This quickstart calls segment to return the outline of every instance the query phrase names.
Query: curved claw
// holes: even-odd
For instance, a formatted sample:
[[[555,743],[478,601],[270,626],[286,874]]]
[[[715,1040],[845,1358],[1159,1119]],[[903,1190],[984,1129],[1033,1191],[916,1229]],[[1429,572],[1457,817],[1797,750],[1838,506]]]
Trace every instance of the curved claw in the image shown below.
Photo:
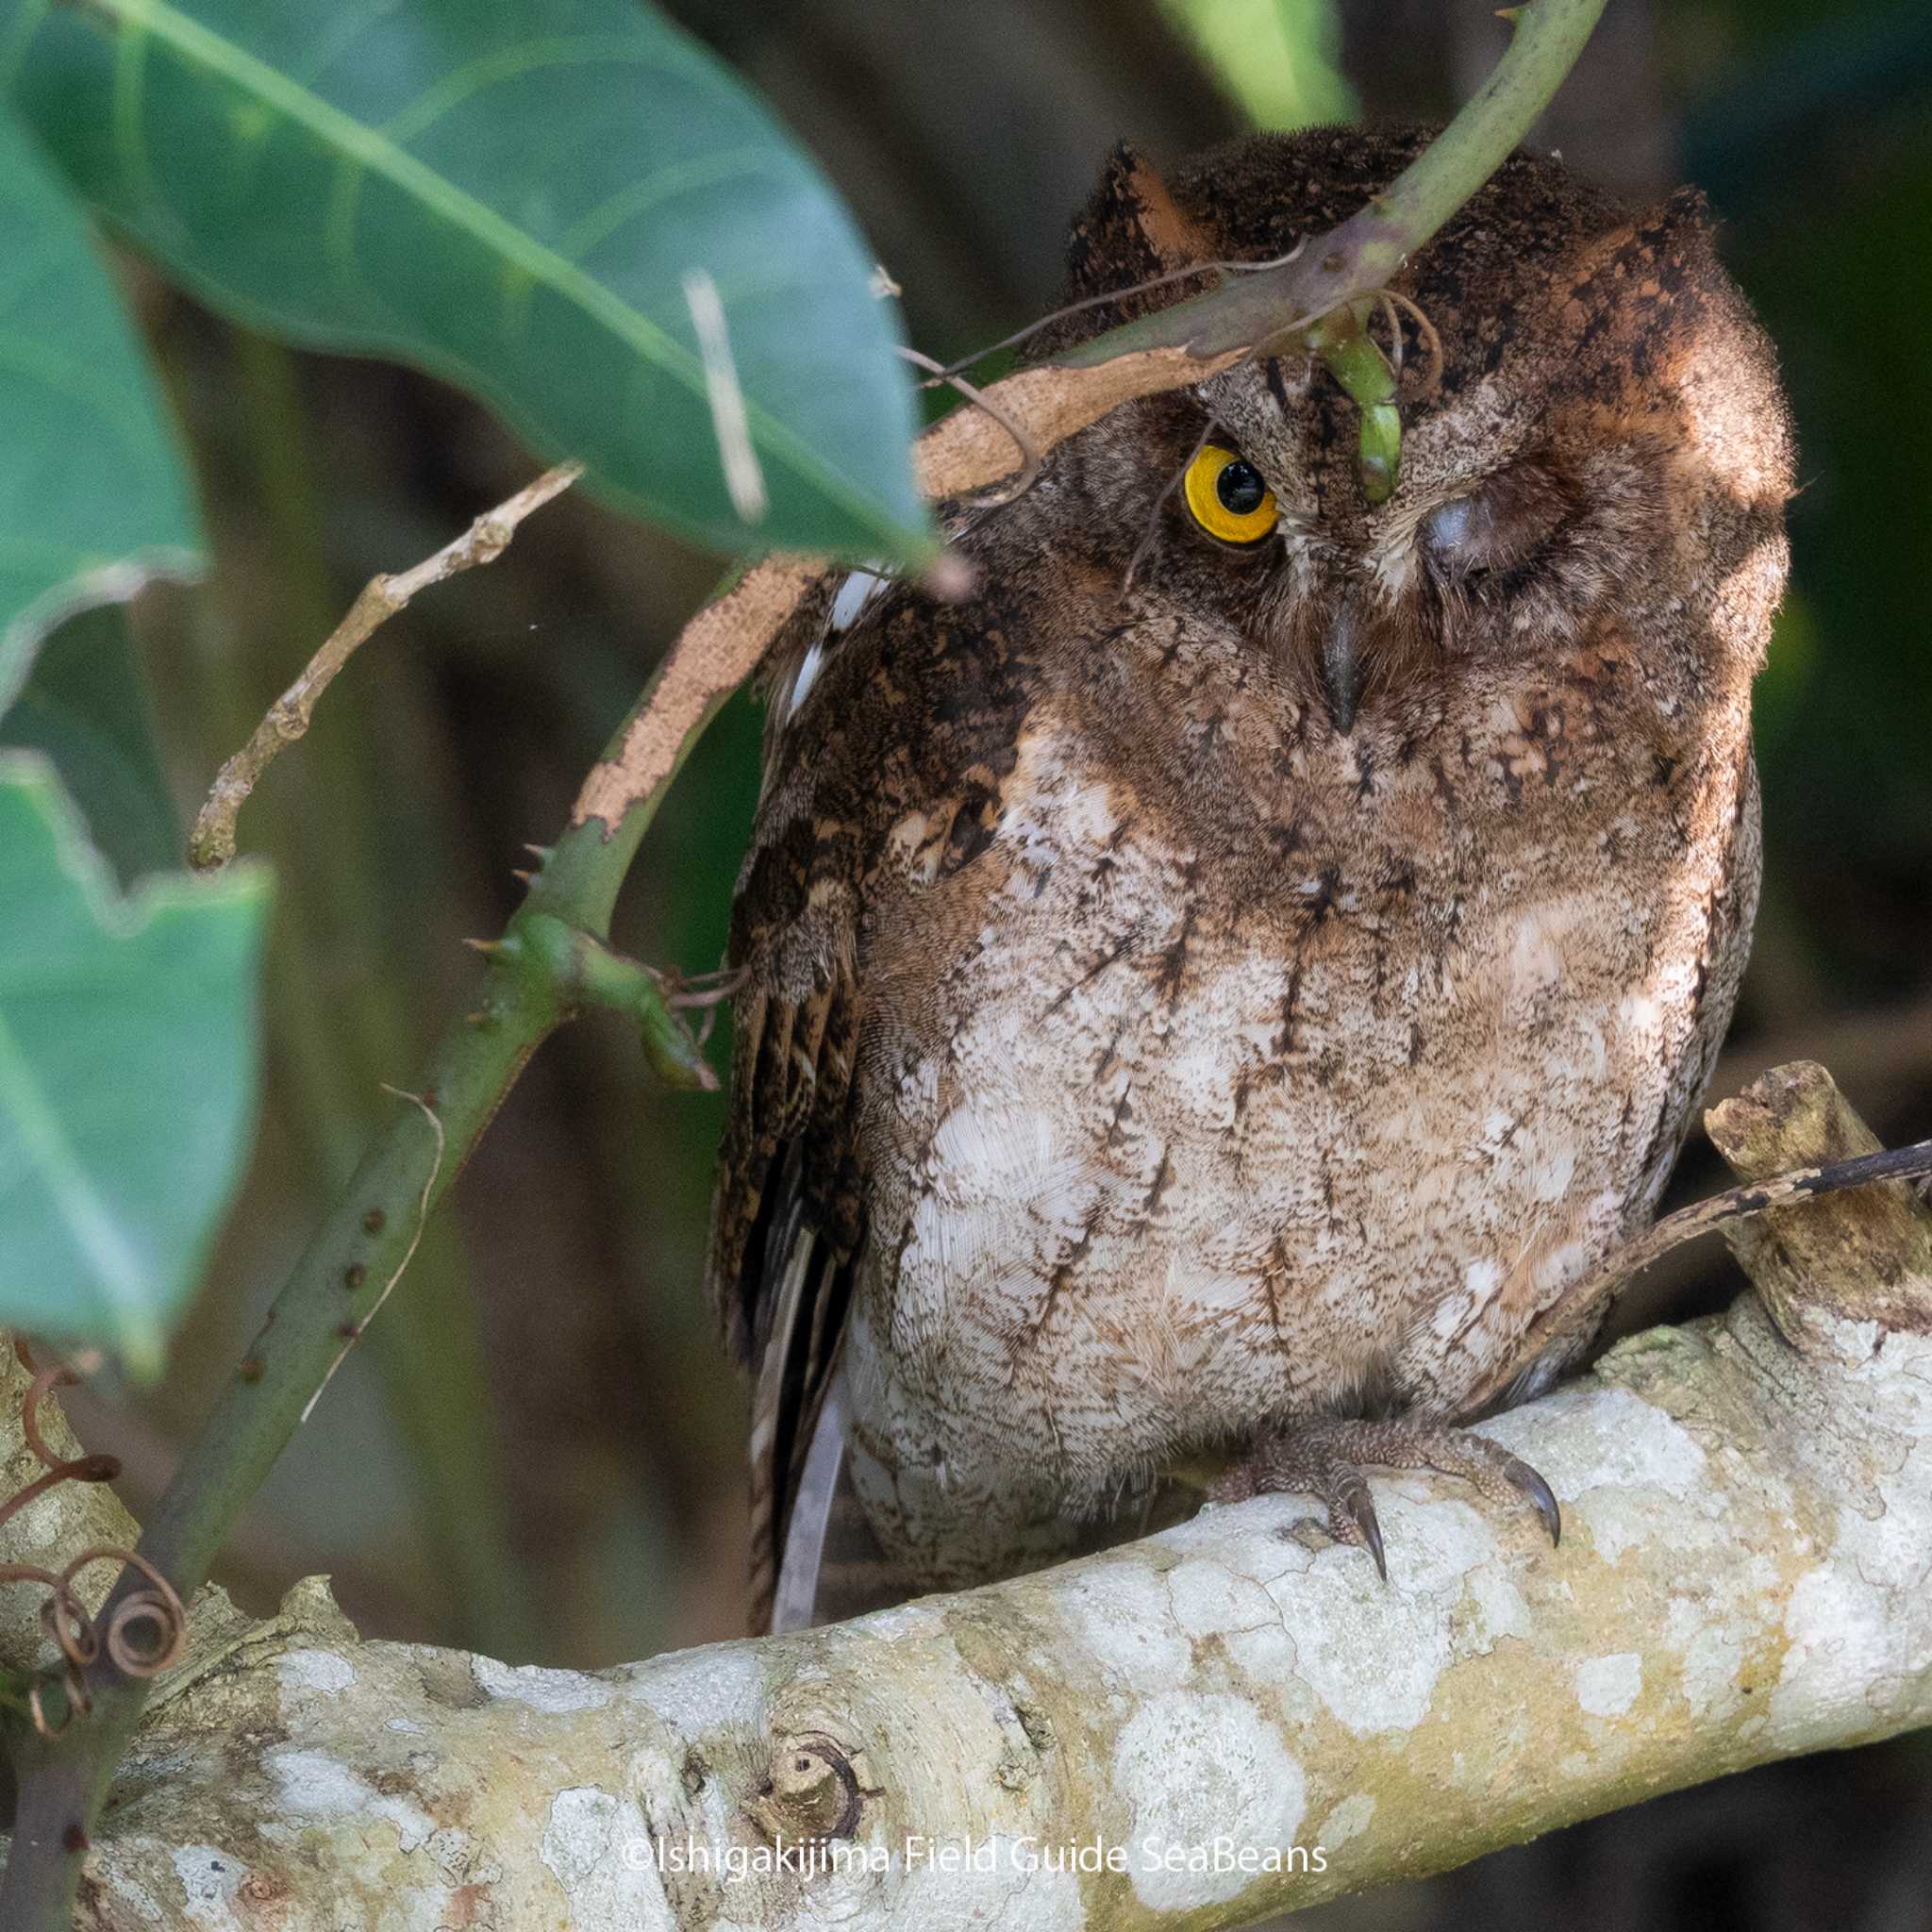
[[[1553,1545],[1560,1546],[1561,1518],[1559,1505],[1545,1479],[1531,1466],[1511,1456],[1507,1458],[1504,1473],[1508,1480],[1527,1496],[1534,1506],[1551,1538]]]
[[[1358,1470],[1344,1465],[1339,1472],[1330,1494],[1331,1525],[1341,1541],[1359,1543],[1371,1553],[1383,1583],[1389,1580],[1382,1535],[1367,1481]],[[1338,1513],[1344,1515],[1357,1533],[1352,1537],[1335,1522]]]

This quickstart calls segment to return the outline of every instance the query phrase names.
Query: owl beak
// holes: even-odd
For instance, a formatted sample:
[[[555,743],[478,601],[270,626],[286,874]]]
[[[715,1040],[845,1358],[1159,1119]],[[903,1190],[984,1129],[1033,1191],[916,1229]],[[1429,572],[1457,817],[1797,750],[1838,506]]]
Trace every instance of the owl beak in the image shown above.
[[[1321,646],[1321,675],[1327,707],[1336,732],[1344,737],[1351,733],[1365,675],[1365,658],[1359,646],[1358,628],[1353,607],[1344,604],[1338,611]]]

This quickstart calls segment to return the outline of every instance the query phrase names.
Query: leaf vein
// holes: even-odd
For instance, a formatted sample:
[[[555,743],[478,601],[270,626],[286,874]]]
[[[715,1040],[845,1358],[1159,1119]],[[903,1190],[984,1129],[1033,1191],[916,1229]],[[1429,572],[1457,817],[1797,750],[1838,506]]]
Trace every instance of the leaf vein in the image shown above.
[[[164,42],[182,62],[204,69],[252,94],[412,199],[449,227],[553,290],[632,352],[695,397],[705,395],[704,369],[696,354],[636,307],[415,155],[239,45],[162,0],[93,0],[125,32],[137,28]],[[873,501],[758,400],[747,397],[747,415],[766,454],[844,508],[855,520],[896,538]]]

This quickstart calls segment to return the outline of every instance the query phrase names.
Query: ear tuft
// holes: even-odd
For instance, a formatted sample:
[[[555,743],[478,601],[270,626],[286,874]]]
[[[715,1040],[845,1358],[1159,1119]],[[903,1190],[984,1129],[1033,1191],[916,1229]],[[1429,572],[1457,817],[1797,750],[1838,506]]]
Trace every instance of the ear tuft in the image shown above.
[[[1075,299],[1121,289],[1211,254],[1202,230],[1182,212],[1156,169],[1124,142],[1109,157],[1092,196],[1074,223],[1068,247],[1069,289]]]
[[[1664,225],[1680,230],[1694,230],[1707,235],[1714,234],[1718,225],[1716,216],[1705,192],[1694,185],[1675,188],[1667,195],[1657,212]]]

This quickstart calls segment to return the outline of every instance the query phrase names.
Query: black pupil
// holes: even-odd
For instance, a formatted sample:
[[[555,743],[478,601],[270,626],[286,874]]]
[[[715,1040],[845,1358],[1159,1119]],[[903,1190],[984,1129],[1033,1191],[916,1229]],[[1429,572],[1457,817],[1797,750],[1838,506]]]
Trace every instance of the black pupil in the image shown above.
[[[1240,516],[1250,514],[1260,508],[1267,494],[1267,488],[1258,471],[1248,461],[1238,459],[1228,463],[1219,472],[1216,486],[1219,501],[1230,513]]]

